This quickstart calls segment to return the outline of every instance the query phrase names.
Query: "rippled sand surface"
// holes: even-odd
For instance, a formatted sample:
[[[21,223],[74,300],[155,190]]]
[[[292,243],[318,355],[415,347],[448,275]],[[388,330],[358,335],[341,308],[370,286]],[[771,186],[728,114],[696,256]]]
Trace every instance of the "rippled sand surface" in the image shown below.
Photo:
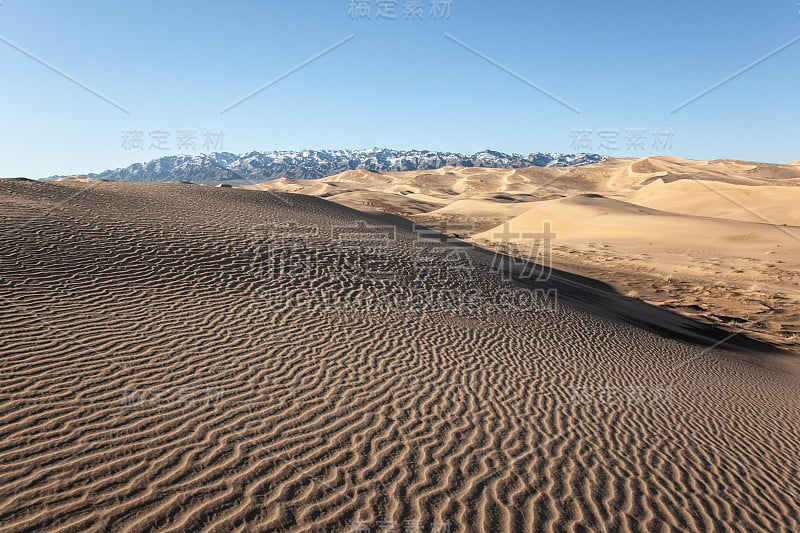
[[[646,312],[590,283],[556,275],[536,285],[497,271],[493,254],[425,234],[402,220],[371,217],[321,199],[301,195],[177,184],[137,184],[71,180],[54,183],[0,181],[0,531],[349,531],[569,531],[800,531],[800,401],[796,378],[766,363],[774,356],[742,344],[727,347],[752,350],[747,358],[706,346],[720,338],[687,320],[653,333],[664,314],[637,322]]]

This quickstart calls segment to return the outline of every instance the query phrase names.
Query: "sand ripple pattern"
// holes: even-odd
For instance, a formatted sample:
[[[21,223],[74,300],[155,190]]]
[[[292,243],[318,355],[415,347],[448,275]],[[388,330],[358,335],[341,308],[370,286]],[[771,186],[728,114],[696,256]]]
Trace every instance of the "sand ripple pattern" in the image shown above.
[[[329,231],[333,225],[386,224],[317,198],[177,184],[1,181],[0,186],[0,428],[0,531],[349,531],[355,526],[380,531],[587,531],[800,531],[799,391],[795,378],[738,360],[728,354],[669,339],[562,304],[550,309],[506,310],[494,306],[466,309],[330,305],[357,301],[361,294],[421,294],[432,302],[440,292],[476,290],[489,295],[516,284],[489,271],[490,256],[470,250],[471,276],[417,277],[415,235],[401,223],[384,255],[400,274],[392,279],[362,280],[340,275],[345,245]],[[284,238],[290,220],[321,229],[306,245],[315,258],[316,278],[273,271],[275,254],[298,252]]]

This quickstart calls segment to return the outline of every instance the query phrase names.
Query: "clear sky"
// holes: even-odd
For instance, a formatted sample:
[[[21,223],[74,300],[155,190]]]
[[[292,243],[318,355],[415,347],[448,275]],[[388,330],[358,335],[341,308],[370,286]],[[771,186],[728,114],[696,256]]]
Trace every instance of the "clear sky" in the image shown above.
[[[413,0],[292,0],[251,2],[163,1],[77,1],[1,0],[0,5],[0,176],[38,177],[105,170],[169,154],[220,151],[242,153],[255,150],[387,147],[473,152],[488,148],[517,153],[590,151],[615,156],[641,156],[665,153],[700,159],[727,158],[783,162],[800,158],[800,40],[755,65],[751,65],[800,36],[800,7],[797,0],[674,0],[667,2],[636,1],[544,0],[531,1],[423,0],[421,13]],[[753,67],[678,111],[676,107],[748,66]],[[222,111],[275,79],[275,83],[226,112]]]

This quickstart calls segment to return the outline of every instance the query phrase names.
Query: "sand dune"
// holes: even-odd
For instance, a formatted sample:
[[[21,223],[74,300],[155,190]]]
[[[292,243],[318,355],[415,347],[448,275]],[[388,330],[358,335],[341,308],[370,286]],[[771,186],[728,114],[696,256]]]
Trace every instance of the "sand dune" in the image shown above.
[[[736,328],[743,325],[766,341],[800,351],[800,285],[795,274],[799,267],[796,243],[800,240],[800,166],[729,160],[700,161],[670,156],[653,157],[612,159],[582,167],[556,168],[497,169],[452,167],[426,172],[376,173],[357,171],[305,182],[259,184],[256,188],[318,195],[362,211],[392,213],[458,236],[482,234],[481,245],[504,250],[502,242],[488,240],[495,228],[529,211],[531,221],[539,223],[549,216],[559,237],[553,242],[553,259],[560,268],[604,280],[619,291],[711,323]],[[587,195],[600,195],[606,199],[590,199]],[[759,223],[749,227],[735,222]],[[325,194],[316,192],[324,184]]]
[[[522,275],[530,265],[516,263],[502,276],[494,254],[451,241],[460,262],[443,269],[442,235],[416,232],[402,219],[364,214],[322,199],[294,194],[186,185],[65,180],[56,184],[4,179],[0,184],[0,301],[2,372],[0,379],[0,529],[48,531],[347,531],[357,527],[448,526],[450,531],[797,531],[800,527],[798,443],[800,428],[797,377],[782,370],[784,357],[742,337],[730,338],[716,350],[703,345],[724,340],[726,333],[619,295],[600,283],[557,271],[549,281],[533,282]],[[585,211],[600,203],[621,218],[637,208],[613,200],[572,198],[544,203]],[[652,218],[686,219],[642,209]],[[546,297],[553,288],[560,296],[553,306]]]
[[[549,221],[558,230],[557,239],[559,243],[601,242],[622,244],[629,243],[636,248],[649,247],[653,251],[681,248],[704,248],[710,256],[725,253],[734,255],[742,251],[733,248],[746,248],[746,253],[754,254],[770,252],[781,253],[780,257],[789,259],[800,253],[800,241],[795,240],[775,226],[700,216],[682,215],[650,208],[593,194],[586,194],[561,199],[538,202],[523,213],[511,219],[502,225],[474,236],[477,239],[498,240],[506,228],[516,235],[510,240],[519,240],[523,233],[541,231],[544,224]]]
[[[688,180],[679,180],[666,183],[659,179],[643,187],[626,199],[632,203],[657,209],[686,214],[746,221],[800,226],[800,187],[780,186],[748,186],[710,181]]]
[[[622,194],[633,192],[658,180],[668,183],[680,180],[725,184],[776,186],[800,186],[800,171],[795,164],[779,165],[728,160],[696,161],[670,156],[655,157],[611,159],[584,167],[503,169],[446,167],[439,170],[380,173],[363,170],[351,171],[318,180],[279,180],[243,187],[261,190],[276,190],[328,196],[335,199],[335,195],[342,192],[365,191],[424,194],[447,203],[493,193],[536,194],[562,192],[594,192],[608,194]]]
[[[638,268],[638,278],[651,285],[653,292],[645,300],[656,299],[671,308],[688,312],[688,316],[704,316],[709,322],[724,323],[734,327],[760,320],[760,331],[777,338],[786,333],[794,333],[793,325],[797,323],[797,284],[794,274],[800,266],[800,228],[786,227],[721,218],[694,216],[661,211],[592,194],[535,203],[529,210],[491,229],[473,236],[479,244],[489,247],[500,242],[522,257],[540,250],[535,240],[547,223],[556,234],[553,243],[559,253],[615,270],[622,264],[626,268],[607,276],[617,280],[620,286],[631,282],[627,273]],[[720,314],[719,308],[738,310],[736,314]],[[635,296],[641,296],[636,285],[629,285]],[[699,206],[705,209],[714,209],[712,203]]]

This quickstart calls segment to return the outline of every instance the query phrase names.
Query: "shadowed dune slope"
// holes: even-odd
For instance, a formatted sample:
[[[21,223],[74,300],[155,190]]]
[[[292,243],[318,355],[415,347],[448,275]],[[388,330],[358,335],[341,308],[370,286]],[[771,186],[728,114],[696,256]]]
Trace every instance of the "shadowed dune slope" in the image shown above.
[[[346,531],[354,525],[450,525],[450,531],[797,531],[800,527],[797,441],[800,437],[799,393],[795,376],[745,361],[730,353],[655,334],[628,322],[647,321],[647,306],[618,296],[602,285],[558,272],[547,282],[525,282],[527,263],[496,272],[497,257],[389,217],[371,217],[315,197],[188,185],[65,180],[55,184],[3,179],[0,183],[0,425],[0,530],[70,531]],[[666,325],[664,335],[716,340],[719,332],[660,311],[649,326]],[[758,349],[743,341],[730,347]]]
[[[247,188],[314,195],[368,213],[380,212],[403,216],[452,236],[470,238],[480,234],[480,245],[528,258],[533,253],[527,243],[510,250],[507,242],[493,238],[507,222],[524,232],[541,230],[541,222],[549,219],[556,237],[552,243],[552,259],[562,269],[603,280],[619,291],[712,325],[733,328],[744,326],[759,339],[800,354],[800,285],[797,278],[800,236],[800,165],[728,160],[699,161],[670,156],[634,158],[613,158],[581,167],[505,169],[448,167],[432,171],[388,172],[351,171],[318,180],[281,180],[253,185]]]

